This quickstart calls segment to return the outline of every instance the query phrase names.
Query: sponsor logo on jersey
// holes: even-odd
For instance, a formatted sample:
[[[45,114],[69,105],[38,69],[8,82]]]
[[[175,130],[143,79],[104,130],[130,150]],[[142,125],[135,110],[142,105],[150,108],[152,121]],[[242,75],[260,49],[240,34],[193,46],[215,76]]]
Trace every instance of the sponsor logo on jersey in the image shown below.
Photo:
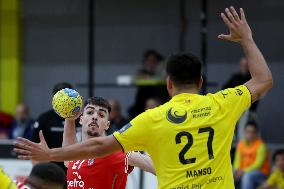
[[[84,188],[85,183],[84,182],[82,179],[81,175],[78,174],[78,172],[74,172],[72,173],[78,177],[73,179],[74,180],[68,181],[67,182],[67,187],[75,187],[75,188],[77,187]]]
[[[178,124],[182,123],[183,122],[187,119],[187,113],[186,111],[182,109],[173,111],[173,108],[170,108],[167,112],[167,120],[173,123]]]
[[[88,162],[88,166],[90,166],[94,164],[95,160],[93,159],[89,159]]]

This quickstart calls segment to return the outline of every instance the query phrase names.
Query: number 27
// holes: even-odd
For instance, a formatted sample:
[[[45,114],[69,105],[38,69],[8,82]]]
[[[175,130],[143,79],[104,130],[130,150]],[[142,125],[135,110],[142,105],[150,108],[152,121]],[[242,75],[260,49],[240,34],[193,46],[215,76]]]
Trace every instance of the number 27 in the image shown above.
[[[185,159],[185,155],[191,147],[193,144],[193,135],[188,132],[182,131],[177,134],[175,140],[177,145],[181,143],[181,139],[182,137],[186,137],[188,141],[187,143],[180,152],[179,155],[179,159],[182,164],[186,164],[195,163],[196,159],[197,158],[193,158]],[[203,128],[200,128],[198,131],[199,135],[200,133],[209,132],[209,133],[207,144],[208,154],[210,160],[215,158],[214,157],[212,145],[213,140],[214,136],[214,129],[211,127],[207,127]]]

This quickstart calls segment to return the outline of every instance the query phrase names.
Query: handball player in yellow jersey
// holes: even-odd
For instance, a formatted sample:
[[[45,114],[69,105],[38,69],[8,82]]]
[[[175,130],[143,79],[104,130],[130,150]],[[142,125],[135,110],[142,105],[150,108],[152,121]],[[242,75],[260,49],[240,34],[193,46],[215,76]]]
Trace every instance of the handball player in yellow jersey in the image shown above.
[[[225,8],[225,13],[221,13],[221,17],[229,30],[229,35],[220,34],[217,38],[238,43],[241,45],[248,62],[251,79],[243,85],[221,91],[214,94],[201,95],[197,94],[202,85],[202,79],[201,75],[202,65],[196,56],[189,54],[175,54],[170,56],[167,61],[167,88],[172,100],[156,108],[148,110],[135,118],[119,131],[110,136],[94,138],[84,142],[61,148],[49,149],[42,135],[40,143],[34,143],[26,139],[18,138],[15,149],[21,159],[31,159],[37,161],[62,161],[93,158],[106,155],[119,150],[129,151],[144,150],[149,153],[153,161],[157,176],[159,189],[234,189],[230,151],[235,126],[237,121],[245,110],[249,108],[251,104],[267,93],[272,88],[273,82],[272,75],[262,54],[253,40],[251,30],[246,20],[243,9],[240,9],[240,16],[233,7]]]

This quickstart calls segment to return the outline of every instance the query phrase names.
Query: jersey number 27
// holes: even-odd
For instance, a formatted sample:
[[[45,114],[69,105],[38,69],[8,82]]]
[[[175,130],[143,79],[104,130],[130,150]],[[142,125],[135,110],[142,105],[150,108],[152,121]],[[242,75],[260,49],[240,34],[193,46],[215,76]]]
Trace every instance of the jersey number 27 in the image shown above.
[[[188,142],[187,143],[180,152],[179,155],[179,159],[182,164],[187,164],[194,163],[196,162],[196,158],[193,158],[185,159],[185,155],[191,147],[193,144],[193,135],[188,132],[182,131],[177,134],[175,138],[176,144],[180,144],[181,143],[181,139],[182,137],[186,137]],[[213,159],[214,159],[212,144],[214,136],[214,129],[211,127],[206,127],[204,128],[200,128],[198,131],[199,135],[201,133],[208,132],[209,134],[207,143],[208,155],[210,160]]]

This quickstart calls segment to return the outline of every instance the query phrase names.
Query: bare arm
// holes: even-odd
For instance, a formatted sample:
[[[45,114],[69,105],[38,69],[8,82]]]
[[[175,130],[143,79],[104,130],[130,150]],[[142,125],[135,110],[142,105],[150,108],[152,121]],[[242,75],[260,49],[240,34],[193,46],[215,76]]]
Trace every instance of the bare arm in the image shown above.
[[[256,189],[277,189],[275,187],[271,186],[266,183],[263,184],[259,187]]]
[[[102,137],[93,138],[86,141],[67,146],[61,148],[57,148],[49,149],[41,132],[40,133],[40,143],[34,143],[29,140],[24,138],[18,137],[16,142],[13,144],[17,147],[13,150],[18,153],[18,158],[23,159],[29,159],[39,161],[68,161],[81,159],[86,159],[104,156],[116,151],[122,150],[122,148],[113,135]]]
[[[128,155],[128,164],[135,167],[138,167],[147,172],[149,172],[155,175],[156,174],[155,171],[152,160],[149,155],[138,153],[140,152],[130,152]]]
[[[64,130],[63,134],[63,138],[62,147],[67,146],[74,144],[76,144],[78,142],[76,136],[76,130],[75,123],[75,119],[65,119]],[[64,161],[64,164],[67,168],[69,163],[68,161]]]
[[[245,86],[250,90],[252,97],[252,102],[256,101],[263,96],[271,89],[273,85],[273,81],[272,74],[262,54],[255,43],[253,39],[251,30],[246,20],[245,15],[243,9],[240,9],[241,18],[232,6],[229,10],[228,8],[225,9],[226,15],[223,13],[220,14],[224,22],[229,29],[231,34],[227,35],[222,34],[218,36],[218,38],[235,42],[239,43],[242,47],[248,61],[249,72],[250,72],[252,78],[247,82],[246,81]]]

